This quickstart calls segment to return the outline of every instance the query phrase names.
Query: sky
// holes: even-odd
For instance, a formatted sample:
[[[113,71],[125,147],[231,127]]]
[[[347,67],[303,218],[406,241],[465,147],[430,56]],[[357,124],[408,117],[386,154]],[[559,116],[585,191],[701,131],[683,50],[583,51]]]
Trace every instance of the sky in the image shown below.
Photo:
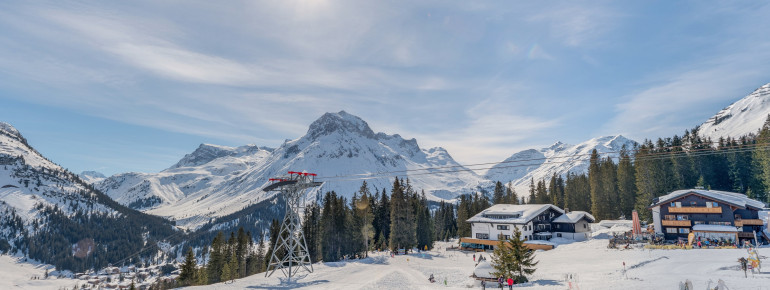
[[[442,146],[461,164],[501,161],[521,149],[546,147],[557,141],[574,144],[599,136],[620,134],[638,141],[684,133],[770,80],[770,3],[757,1],[251,1],[18,1],[0,1],[0,120],[16,127],[40,153],[71,171],[96,170],[109,175],[128,171],[157,172],[170,166],[202,143],[236,146],[251,144],[274,147],[303,135],[312,122],[326,112],[346,111],[365,119],[374,131],[416,138],[422,148]]]

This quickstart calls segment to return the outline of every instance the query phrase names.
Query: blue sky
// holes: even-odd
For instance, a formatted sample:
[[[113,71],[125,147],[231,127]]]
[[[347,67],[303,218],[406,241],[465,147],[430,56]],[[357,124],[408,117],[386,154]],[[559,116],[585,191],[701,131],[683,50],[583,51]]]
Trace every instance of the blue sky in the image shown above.
[[[374,130],[416,139],[422,147],[443,146],[461,163],[501,161],[518,150],[549,145],[558,140],[575,144],[600,135],[622,134],[637,140],[683,133],[770,80],[770,4],[759,1],[557,1],[326,1],[4,1],[0,2],[0,120],[15,125],[40,152],[73,172],[96,170],[111,174],[128,171],[154,172],[166,168],[202,143],[236,146],[253,143],[273,147],[304,134],[309,124],[326,112],[348,111],[365,119]]]

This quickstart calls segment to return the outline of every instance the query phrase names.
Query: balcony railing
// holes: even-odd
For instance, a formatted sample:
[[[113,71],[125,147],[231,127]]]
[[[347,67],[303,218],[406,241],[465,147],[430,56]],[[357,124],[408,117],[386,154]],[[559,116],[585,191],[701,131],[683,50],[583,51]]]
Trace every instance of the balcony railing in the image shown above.
[[[742,232],[738,232],[737,234],[739,238],[752,238],[754,237],[753,233]]]
[[[720,207],[669,207],[668,209],[669,213],[710,213],[721,214],[722,212],[722,208]]]
[[[691,225],[691,221],[689,220],[661,220],[662,226],[685,227],[690,227]]]
[[[735,226],[742,226],[746,225],[753,226],[761,226],[764,224],[762,219],[738,219],[736,220],[735,221]]]

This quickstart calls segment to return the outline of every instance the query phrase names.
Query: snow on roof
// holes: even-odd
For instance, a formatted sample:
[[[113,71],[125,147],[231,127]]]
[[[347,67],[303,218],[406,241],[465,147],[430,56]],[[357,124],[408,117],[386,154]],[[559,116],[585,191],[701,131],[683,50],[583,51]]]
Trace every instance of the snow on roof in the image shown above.
[[[765,203],[749,198],[743,194],[733,192],[699,189],[686,189],[684,190],[678,190],[658,198],[658,202],[652,205],[654,206],[673,200],[691,193],[695,193],[704,196],[722,201],[736,206],[745,207],[749,206],[760,209],[765,207]]]
[[[719,232],[738,232],[738,231],[735,226],[717,225],[703,224],[693,225],[693,231],[698,231]]]
[[[611,228],[617,225],[625,226],[629,227],[629,228],[633,226],[633,221],[631,220],[603,220],[598,223],[599,226],[606,228]]]
[[[595,219],[592,215],[584,211],[573,211],[568,213],[564,214],[553,220],[554,223],[576,223],[580,220],[584,218],[588,219],[590,223],[594,223]]]
[[[556,211],[563,214],[565,212],[554,205],[548,204],[526,204],[522,205],[504,204],[497,204],[486,209],[466,221],[469,222],[507,223],[525,224],[541,213],[552,207]],[[507,218],[502,218],[502,216],[511,216]],[[491,216],[498,216],[496,217],[489,217]]]
[[[487,261],[483,261],[478,264],[474,270],[474,274],[476,277],[483,278],[496,278],[491,274],[496,271],[495,270],[492,265],[488,262]]]

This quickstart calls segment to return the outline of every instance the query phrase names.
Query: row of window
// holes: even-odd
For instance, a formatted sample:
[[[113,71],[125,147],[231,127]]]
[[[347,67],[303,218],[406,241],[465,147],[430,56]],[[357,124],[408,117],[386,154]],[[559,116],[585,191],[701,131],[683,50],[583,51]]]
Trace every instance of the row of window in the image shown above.
[[[510,230],[510,225],[498,225],[496,226],[497,230]],[[523,228],[523,230],[532,230],[532,225],[524,225]]]
[[[709,208],[714,207],[719,207],[718,203],[716,202],[707,202],[706,201],[705,206]],[[670,207],[682,207],[682,202],[671,202],[670,205]],[[695,201],[691,201],[688,206],[695,207],[697,206],[697,202]]]
[[[687,215],[664,215],[664,220],[689,220],[689,216]]]
[[[666,232],[672,234],[678,234],[676,233],[683,234],[687,234],[691,231],[690,230],[689,228],[674,228],[668,227],[667,229],[666,227]]]

